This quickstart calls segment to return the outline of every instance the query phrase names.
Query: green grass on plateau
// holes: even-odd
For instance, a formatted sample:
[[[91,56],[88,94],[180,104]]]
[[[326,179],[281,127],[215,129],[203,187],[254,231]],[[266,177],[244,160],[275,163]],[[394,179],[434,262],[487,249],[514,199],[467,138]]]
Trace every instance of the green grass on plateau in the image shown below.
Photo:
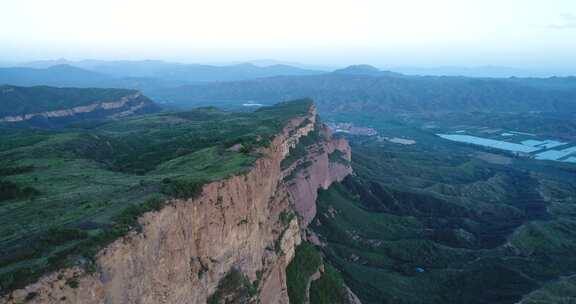
[[[83,265],[89,270],[94,267],[92,258],[98,249],[132,229],[138,229],[137,217],[144,212],[161,209],[163,201],[171,197],[186,198],[196,196],[204,183],[246,172],[259,156],[255,148],[266,146],[291,118],[306,115],[312,101],[302,100],[282,103],[247,113],[231,113],[212,108],[201,108],[187,112],[154,114],[107,123],[87,129],[35,130],[0,129],[0,294],[24,286],[48,271],[72,265]],[[245,147],[239,153],[228,149],[239,142]]]

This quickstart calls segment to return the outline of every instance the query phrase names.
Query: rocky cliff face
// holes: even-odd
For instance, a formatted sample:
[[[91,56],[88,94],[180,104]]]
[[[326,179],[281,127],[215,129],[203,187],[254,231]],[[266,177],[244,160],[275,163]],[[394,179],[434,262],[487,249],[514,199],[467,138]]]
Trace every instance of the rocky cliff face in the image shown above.
[[[351,151],[347,141],[343,139],[332,139],[332,135],[327,127],[321,124],[320,137],[327,138],[331,140],[322,140],[315,144],[307,148],[306,156],[297,161],[288,172],[295,177],[287,182],[288,190],[294,199],[295,206],[296,210],[301,217],[303,226],[307,227],[316,214],[316,207],[317,191],[319,188],[326,189],[335,181],[341,181],[348,175],[352,173],[349,163],[351,156]],[[335,154],[337,150],[342,155],[337,157],[342,157],[341,161],[332,161],[330,156]],[[301,170],[294,172],[298,167],[305,164],[309,164]]]
[[[205,185],[200,197],[188,200],[172,200],[168,206],[157,212],[148,213],[141,217],[142,230],[117,240],[97,255],[97,271],[88,273],[80,268],[65,269],[44,277],[37,283],[15,291],[0,303],[20,303],[28,297],[29,303],[206,303],[208,299],[225,300],[231,303],[288,303],[285,270],[294,255],[295,248],[305,237],[304,230],[315,214],[316,191],[320,187],[324,188],[350,174],[350,149],[346,141],[332,138],[327,129],[316,121],[316,110],[312,106],[307,116],[292,119],[267,149],[262,149],[262,156],[249,172]],[[313,143],[306,146],[306,153],[290,166],[283,168],[281,163],[301,140],[313,132],[318,135]],[[240,277],[242,282],[231,287],[232,277]],[[334,154],[338,154],[341,160],[335,161]]]

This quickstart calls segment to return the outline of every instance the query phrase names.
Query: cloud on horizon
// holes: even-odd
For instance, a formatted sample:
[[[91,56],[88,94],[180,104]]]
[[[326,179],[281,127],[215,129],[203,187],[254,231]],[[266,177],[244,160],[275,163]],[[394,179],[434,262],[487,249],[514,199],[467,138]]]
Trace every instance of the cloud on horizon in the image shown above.
[[[572,14],[568,13],[566,14],[562,14],[558,20],[548,26],[549,28],[562,30],[563,29],[576,29],[576,14]]]

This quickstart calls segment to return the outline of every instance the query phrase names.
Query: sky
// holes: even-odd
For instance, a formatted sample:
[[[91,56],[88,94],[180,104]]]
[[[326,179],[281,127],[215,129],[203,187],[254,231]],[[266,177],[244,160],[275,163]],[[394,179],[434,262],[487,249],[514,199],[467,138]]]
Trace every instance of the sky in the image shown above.
[[[516,67],[555,67],[576,66],[576,0],[281,0],[161,0],[0,0],[0,62],[7,62],[63,58],[74,59],[160,59],[184,62],[233,62],[265,58],[331,65],[365,63],[377,65],[442,66],[448,65],[469,66],[494,65]]]

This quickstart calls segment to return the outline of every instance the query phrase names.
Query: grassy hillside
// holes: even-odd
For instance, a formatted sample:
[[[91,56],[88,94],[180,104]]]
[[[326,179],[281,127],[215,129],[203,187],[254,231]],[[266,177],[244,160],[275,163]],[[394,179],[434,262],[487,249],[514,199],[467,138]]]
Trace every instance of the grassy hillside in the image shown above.
[[[93,266],[92,257],[99,248],[137,226],[136,220],[140,213],[161,208],[163,200],[168,197],[192,197],[198,194],[202,184],[246,171],[260,155],[254,149],[268,144],[290,118],[306,114],[311,104],[308,99],[259,109],[250,113],[238,113],[224,112],[214,108],[202,108],[187,112],[149,115],[93,126],[89,129],[66,129],[54,131],[0,129],[0,277],[2,292],[30,283],[43,273],[63,266],[83,265],[89,269]],[[239,142],[244,147],[237,152],[228,149]]]
[[[439,140],[433,135],[397,124],[381,123],[379,130],[383,135],[416,139],[415,145],[404,145],[358,136],[352,140],[354,176],[320,193],[317,217],[311,226],[328,245],[323,249],[329,260],[341,270],[346,282],[365,303],[515,303],[530,294],[530,303],[538,303],[537,299],[548,299],[544,303],[556,303],[554,299],[576,299],[576,293],[570,289],[573,280],[567,279],[576,274],[576,261],[572,256],[576,246],[576,182],[573,165],[550,163],[543,164],[532,160],[514,158],[504,164],[489,163],[472,148]]]
[[[320,304],[342,304],[347,303],[347,294],[341,274],[329,264],[324,261],[317,248],[313,245],[307,242],[303,242],[296,249],[294,258],[286,268],[286,282],[288,295],[290,303],[297,304],[308,303],[306,295],[308,295],[309,303]],[[313,281],[314,273],[320,277]]]

